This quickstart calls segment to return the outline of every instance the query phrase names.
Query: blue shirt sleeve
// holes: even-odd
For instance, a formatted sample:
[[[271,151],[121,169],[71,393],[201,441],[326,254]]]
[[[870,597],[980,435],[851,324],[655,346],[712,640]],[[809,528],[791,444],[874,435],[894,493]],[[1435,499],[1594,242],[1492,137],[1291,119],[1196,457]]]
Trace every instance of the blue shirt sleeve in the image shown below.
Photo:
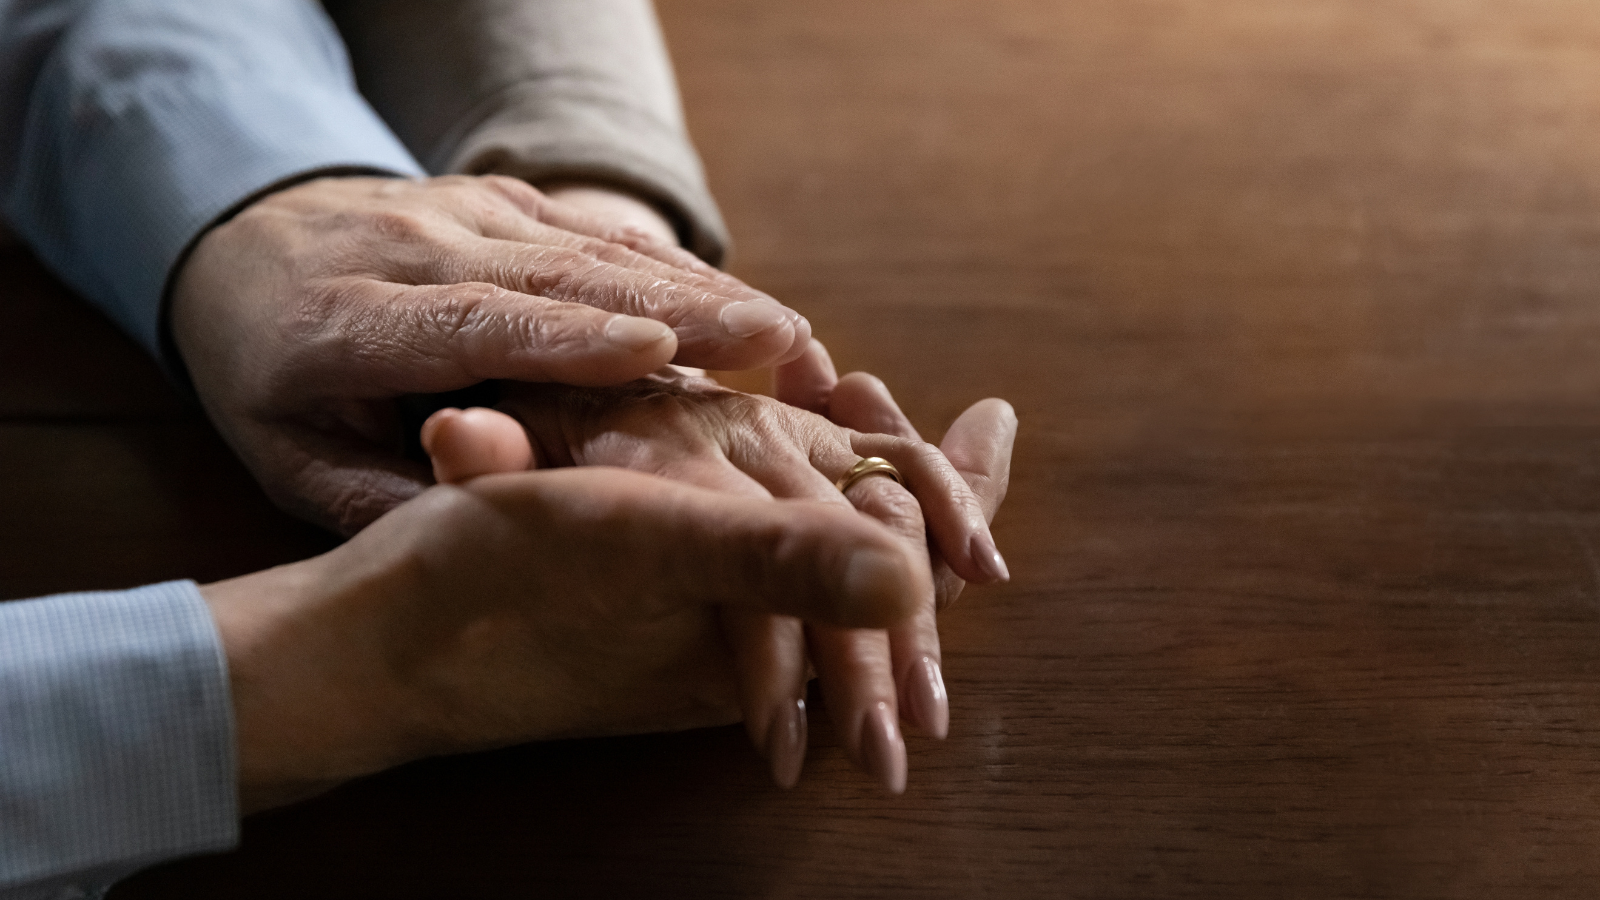
[[[424,172],[356,90],[344,47],[320,5],[310,0],[60,0],[0,0],[0,54],[8,56],[0,71],[0,143],[0,191],[11,226],[53,270],[153,353],[160,353],[161,304],[173,268],[197,235],[239,204],[275,186],[321,171],[366,171],[419,177]]]
[[[343,47],[318,3],[301,0],[0,0],[0,202],[12,227],[55,272],[154,353],[160,353],[161,304],[173,267],[203,230],[253,196],[318,171],[365,171],[420,177],[422,170],[356,91]],[[163,859],[229,847],[237,840],[236,764],[225,662],[212,621],[194,585],[186,581],[117,593],[78,594],[0,604],[0,898],[92,896],[124,874]]]
[[[0,899],[94,895],[118,878],[162,859],[231,847],[237,840],[239,810],[232,712],[225,657],[210,613],[193,582],[172,582],[124,592],[79,593],[0,604]]]

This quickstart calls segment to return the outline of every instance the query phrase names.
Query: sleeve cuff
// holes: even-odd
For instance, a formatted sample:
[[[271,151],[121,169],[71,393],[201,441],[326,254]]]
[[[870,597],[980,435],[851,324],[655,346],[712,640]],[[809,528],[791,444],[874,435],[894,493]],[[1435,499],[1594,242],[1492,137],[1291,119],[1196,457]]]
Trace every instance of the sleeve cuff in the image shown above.
[[[40,116],[26,130],[28,143],[46,141],[62,152],[25,152],[7,213],[49,265],[76,289],[97,303],[150,352],[159,355],[162,302],[170,274],[195,237],[242,201],[303,174],[322,170],[359,171],[421,177],[423,170],[358,94],[341,84],[257,81],[220,73],[193,74],[178,86],[146,87],[134,102],[79,105],[70,115]],[[33,112],[60,109],[66,98],[35,100]]]
[[[193,582],[170,582],[130,591],[69,594],[0,604],[0,849],[0,897],[92,893],[117,878],[162,859],[228,848],[237,841],[239,813],[232,713],[225,658],[210,613]]]
[[[469,116],[461,137],[441,142],[454,150],[442,170],[470,174],[503,174],[536,183],[570,179],[603,183],[627,190],[662,207],[677,226],[682,245],[714,266],[723,263],[729,244],[727,229],[706,185],[700,163],[686,137],[643,111],[597,100],[591,92],[558,90],[547,82],[523,82],[506,88]]]

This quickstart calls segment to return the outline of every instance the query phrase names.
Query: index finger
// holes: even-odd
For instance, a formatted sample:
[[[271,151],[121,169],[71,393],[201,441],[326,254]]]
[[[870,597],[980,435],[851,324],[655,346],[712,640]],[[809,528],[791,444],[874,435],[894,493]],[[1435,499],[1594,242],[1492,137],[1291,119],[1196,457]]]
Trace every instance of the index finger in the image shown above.
[[[462,235],[458,249],[446,259],[430,261],[436,278],[449,282],[485,282],[523,293],[590,306],[615,313],[654,319],[673,327],[678,339],[677,364],[716,369],[746,369],[778,364],[803,352],[809,337],[809,324],[769,297],[742,285],[736,287],[671,267],[616,244],[539,225],[545,232],[537,242]]]

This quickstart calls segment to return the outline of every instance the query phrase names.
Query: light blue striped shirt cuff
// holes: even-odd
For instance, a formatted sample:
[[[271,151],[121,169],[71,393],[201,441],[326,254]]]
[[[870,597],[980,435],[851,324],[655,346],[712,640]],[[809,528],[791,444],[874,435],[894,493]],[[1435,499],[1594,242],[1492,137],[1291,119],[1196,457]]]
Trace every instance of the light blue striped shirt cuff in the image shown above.
[[[211,616],[194,583],[185,580],[121,592],[82,593],[0,603],[0,899],[94,895],[116,879],[165,858],[228,848],[237,841],[239,815],[233,723],[225,657]]]
[[[69,27],[48,56],[29,99],[16,170],[4,208],[13,226],[56,273],[112,317],[148,350],[159,355],[163,293],[175,264],[200,232],[244,201],[275,185],[318,171],[361,170],[420,177],[424,171],[357,91],[339,36],[318,5],[301,0],[164,0],[160,3],[95,3]]]

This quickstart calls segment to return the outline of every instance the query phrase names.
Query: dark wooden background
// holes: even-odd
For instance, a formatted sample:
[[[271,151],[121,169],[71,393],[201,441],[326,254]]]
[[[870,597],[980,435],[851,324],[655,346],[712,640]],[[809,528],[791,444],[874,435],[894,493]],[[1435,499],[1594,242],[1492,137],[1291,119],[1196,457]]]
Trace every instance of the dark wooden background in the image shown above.
[[[1021,415],[1012,494],[996,527],[1016,580],[970,594],[943,618],[953,722],[949,741],[911,740],[911,789],[891,798],[850,767],[819,720],[802,786],[776,791],[738,730],[540,746],[416,765],[247,822],[241,852],[156,869],[118,889],[120,899],[183,897],[1590,897],[1600,876],[1600,122],[1600,7],[1590,0],[1467,3],[1450,0],[795,0],[660,0],[694,131],[739,243],[734,271],[809,314],[842,367],[878,371],[932,435],[976,398],[1007,396]],[[327,540],[272,511],[203,423],[173,400],[150,365],[20,254],[8,256],[0,299],[0,595],[126,585],[174,576],[214,578],[313,553]]]

